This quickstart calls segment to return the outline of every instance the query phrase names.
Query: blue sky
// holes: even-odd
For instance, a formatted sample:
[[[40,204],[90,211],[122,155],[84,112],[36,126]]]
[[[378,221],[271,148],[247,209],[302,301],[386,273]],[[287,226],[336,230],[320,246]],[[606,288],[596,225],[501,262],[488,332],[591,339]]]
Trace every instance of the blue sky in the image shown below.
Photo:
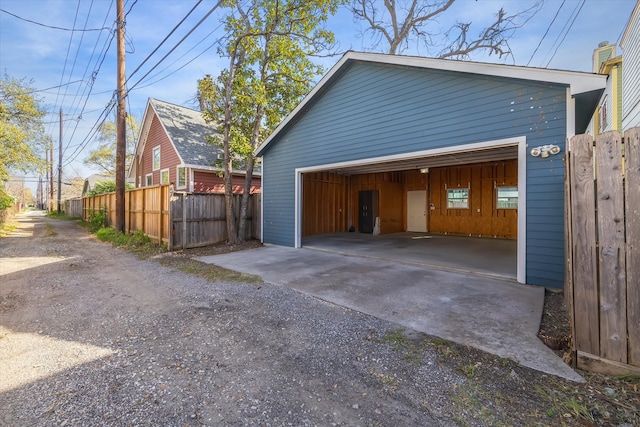
[[[93,132],[111,98],[116,86],[116,40],[109,45],[110,31],[97,29],[112,28],[115,17],[115,1],[109,0],[0,0],[0,72],[7,72],[11,77],[30,79],[48,113],[46,129],[55,142],[54,160],[57,168],[59,131],[58,117],[61,107],[63,111],[63,177],[87,176],[96,172],[82,164],[89,151],[96,146]],[[194,0],[125,0],[125,11],[129,11],[126,22],[128,87],[132,89],[127,100],[129,112],[138,118],[142,117],[148,96],[193,108],[197,80],[206,74],[217,75],[226,64],[226,60],[217,54],[217,40],[224,34],[221,23],[222,9],[215,11],[148,75],[144,77],[215,5],[216,0],[204,0],[166,42],[136,73],[132,74],[198,1]],[[593,51],[601,41],[618,42],[637,0],[585,0],[546,0],[537,14],[515,33],[510,42],[513,57],[500,59],[495,56],[477,55],[471,59],[479,61],[531,66],[591,72]],[[510,14],[532,7],[534,0],[459,0],[438,20],[443,29],[456,20],[473,22],[472,32],[478,32],[483,24],[489,23],[501,6]],[[355,22],[348,10],[342,9],[327,25],[336,35],[340,50],[372,50],[372,37],[361,24]],[[338,60],[340,56],[322,59],[321,63],[328,69]],[[425,55],[425,51],[411,46],[404,54]],[[81,32],[65,31],[72,28],[93,30]],[[570,25],[579,8],[579,17]],[[107,120],[114,120],[113,112]]]

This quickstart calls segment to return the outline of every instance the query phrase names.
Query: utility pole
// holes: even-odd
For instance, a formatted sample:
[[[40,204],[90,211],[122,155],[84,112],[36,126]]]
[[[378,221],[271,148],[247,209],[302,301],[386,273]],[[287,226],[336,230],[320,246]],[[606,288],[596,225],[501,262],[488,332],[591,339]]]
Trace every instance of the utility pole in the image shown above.
[[[124,0],[117,0],[117,103],[116,132],[116,192],[115,196],[116,212],[116,217],[115,226],[116,232],[125,232],[125,168],[126,146],[126,112],[125,87],[125,56],[124,33],[125,28],[124,13]]]
[[[57,201],[57,212],[61,214],[61,196],[62,174],[62,135],[63,133],[62,128],[63,114],[62,109],[60,109],[59,116],[60,122],[59,145],[59,154],[58,175],[58,179],[57,186],[58,190]]]
[[[54,139],[50,138],[50,154],[48,160],[49,182],[49,194],[47,210],[50,212],[53,211],[53,193],[54,189],[53,182],[53,140]]]

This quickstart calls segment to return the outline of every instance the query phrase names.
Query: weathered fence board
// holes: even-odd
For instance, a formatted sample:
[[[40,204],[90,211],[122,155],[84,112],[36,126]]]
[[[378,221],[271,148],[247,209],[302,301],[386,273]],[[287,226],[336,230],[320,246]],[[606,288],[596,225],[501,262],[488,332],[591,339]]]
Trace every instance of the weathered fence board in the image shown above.
[[[583,209],[584,206],[594,206],[593,140],[590,135],[579,135],[571,139],[571,152],[569,168],[571,175],[571,190],[572,214],[572,264],[580,267],[573,270],[574,298],[574,325],[581,325],[574,329],[574,339],[580,346],[582,350],[594,354],[599,353],[599,331],[597,275],[597,258],[595,234],[586,230],[595,230],[595,209]]]
[[[206,194],[176,193],[171,198],[172,221],[171,230],[173,236],[172,245],[173,249],[204,246],[221,242],[227,240],[226,213],[225,198],[223,194]],[[260,216],[259,205],[260,195],[252,195],[249,200],[247,220],[249,221],[245,237],[246,239],[259,238],[259,220]],[[239,216],[241,195],[234,195],[235,217]]]
[[[640,203],[640,127],[627,131],[623,144],[620,132],[614,131],[598,135],[593,149],[593,138],[588,135],[579,135],[571,139],[566,157],[566,173],[567,287],[573,342],[578,368],[611,374],[640,373]]]
[[[607,132],[596,137],[597,198],[599,261],[600,317],[600,356],[609,360],[627,363],[626,298],[624,197],[623,190],[621,135],[617,132]]]
[[[67,199],[62,201],[62,210],[67,216],[79,218],[83,218],[83,202],[81,198],[75,199]]]
[[[625,187],[626,195],[625,199],[626,205],[626,230],[627,246],[626,250],[627,282],[627,316],[629,320],[628,335],[628,344],[629,350],[628,363],[635,366],[640,366],[640,128],[630,129],[625,134],[625,175],[626,183]]]

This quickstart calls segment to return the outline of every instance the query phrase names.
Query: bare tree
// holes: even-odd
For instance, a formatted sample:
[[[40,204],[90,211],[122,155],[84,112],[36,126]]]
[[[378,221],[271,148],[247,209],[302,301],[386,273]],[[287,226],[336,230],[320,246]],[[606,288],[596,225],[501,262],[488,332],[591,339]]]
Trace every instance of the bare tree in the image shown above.
[[[540,9],[542,1],[538,1],[529,9],[509,16],[502,7],[496,14],[494,22],[479,32],[476,37],[470,35],[473,22],[457,22],[449,28],[443,31],[439,28],[438,19],[454,4],[455,0],[383,0],[382,5],[377,0],[353,0],[351,6],[355,18],[365,22],[367,26],[366,32],[373,32],[375,37],[374,48],[379,48],[383,40],[388,46],[387,52],[391,54],[399,54],[409,47],[409,43],[414,42],[420,47],[426,48],[428,55],[436,58],[468,59],[471,53],[484,50],[501,57],[512,55],[508,41],[515,31],[522,26]]]

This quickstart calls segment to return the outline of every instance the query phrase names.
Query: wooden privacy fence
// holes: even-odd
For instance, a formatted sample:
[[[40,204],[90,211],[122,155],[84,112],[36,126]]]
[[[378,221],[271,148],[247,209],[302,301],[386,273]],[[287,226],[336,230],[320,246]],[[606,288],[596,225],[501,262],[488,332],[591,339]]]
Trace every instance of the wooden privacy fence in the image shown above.
[[[129,190],[125,191],[125,232],[142,231],[156,243],[166,244],[169,250],[204,246],[221,242],[227,240],[224,194],[214,194],[170,193],[170,185],[163,185]],[[83,219],[88,221],[94,212],[104,209],[107,215],[107,225],[115,224],[116,215],[115,208],[115,193],[109,193],[83,199]],[[250,209],[247,216],[250,220],[246,238],[260,238],[260,194],[250,196]],[[239,211],[240,195],[236,195],[235,203],[237,210],[236,215]]]
[[[176,193],[171,199],[172,248],[188,248],[209,245],[227,240],[225,195],[221,194],[208,194]],[[260,194],[250,195],[247,216],[248,221],[245,239],[260,238]],[[241,195],[234,195],[235,218],[239,217],[240,209]]]
[[[640,373],[640,127],[626,131],[624,141],[618,131],[607,132],[596,137],[595,146],[591,135],[579,135],[572,138],[566,156],[566,184],[567,280],[566,289],[572,324],[573,344],[578,368],[610,374]]]
[[[75,198],[73,199],[67,199],[61,201],[61,208],[65,215],[72,217],[79,218],[83,218],[83,198]]]

